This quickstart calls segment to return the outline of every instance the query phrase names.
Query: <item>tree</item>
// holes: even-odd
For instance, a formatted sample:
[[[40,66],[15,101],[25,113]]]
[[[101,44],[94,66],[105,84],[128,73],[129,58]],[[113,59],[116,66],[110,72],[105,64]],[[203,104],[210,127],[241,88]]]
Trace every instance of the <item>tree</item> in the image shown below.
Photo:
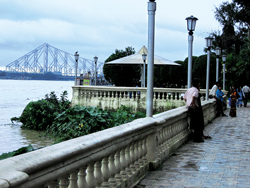
[[[215,17],[218,22],[223,26],[222,34],[214,32],[213,34],[215,38],[214,45],[213,49],[217,46],[223,48],[221,49],[226,49],[226,53],[228,54],[226,65],[226,86],[236,85],[241,86],[245,84],[249,85],[250,81],[250,33],[250,1],[246,0],[233,0],[233,2],[224,2],[218,7],[220,8],[215,8]]]
[[[134,48],[130,47],[126,47],[125,50],[126,51],[116,49],[115,51],[116,52],[112,54],[106,59],[105,64],[103,68],[103,70],[105,78],[109,83],[114,84],[117,86],[132,86],[137,85],[140,79],[141,75],[141,70],[140,65],[107,65],[107,61],[108,62],[127,56],[134,54],[135,52]]]

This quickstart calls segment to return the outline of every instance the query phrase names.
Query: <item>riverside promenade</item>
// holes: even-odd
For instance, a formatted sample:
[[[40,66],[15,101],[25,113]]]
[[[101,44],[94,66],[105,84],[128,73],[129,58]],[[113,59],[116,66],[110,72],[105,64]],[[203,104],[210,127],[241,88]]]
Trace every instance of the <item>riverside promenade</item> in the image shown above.
[[[168,187],[175,188],[234,188],[238,187],[243,188],[250,188],[250,108],[240,107],[242,108],[237,108],[237,117],[233,118],[228,115],[228,117],[219,117],[213,120],[213,122],[207,125],[204,131],[205,135],[210,135],[213,139],[208,139],[203,143],[195,143],[191,141],[181,147],[167,160],[163,164],[160,168],[155,171],[151,171],[146,175],[144,179],[137,184],[135,188],[140,188],[144,187],[149,188],[164,188]],[[225,114],[229,114],[229,108],[225,110]]]

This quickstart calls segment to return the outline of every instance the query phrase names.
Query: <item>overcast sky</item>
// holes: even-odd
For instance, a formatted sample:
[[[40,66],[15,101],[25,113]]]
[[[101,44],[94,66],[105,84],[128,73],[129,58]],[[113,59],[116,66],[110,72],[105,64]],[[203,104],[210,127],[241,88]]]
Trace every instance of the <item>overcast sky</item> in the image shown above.
[[[92,1],[84,0],[0,0],[0,66],[5,66],[41,45],[45,43],[72,54],[78,50],[81,57],[92,60],[96,54],[99,58],[99,62],[103,62],[117,49],[125,49],[125,47],[132,46],[138,52],[143,45],[148,46],[148,17],[147,4],[148,0],[94,0]],[[214,17],[215,6],[218,7],[224,1],[220,0],[195,0],[191,1],[185,0],[174,1],[166,0],[156,0],[157,6],[155,22],[155,54],[173,61],[180,60],[184,60],[188,54],[188,33],[185,18],[192,15],[198,18],[196,28],[194,33],[193,54],[197,56],[204,54],[203,50],[205,46],[205,38],[213,31],[221,31],[221,27]]]

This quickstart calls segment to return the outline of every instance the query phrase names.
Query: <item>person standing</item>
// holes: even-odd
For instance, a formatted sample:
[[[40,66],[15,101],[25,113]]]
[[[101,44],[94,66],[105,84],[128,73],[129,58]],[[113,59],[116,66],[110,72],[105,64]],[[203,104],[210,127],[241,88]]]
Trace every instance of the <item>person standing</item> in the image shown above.
[[[193,141],[196,142],[204,142],[203,138],[202,140],[203,134],[203,125],[201,122],[201,115],[199,112],[198,98],[199,96],[199,89],[200,83],[198,79],[194,79],[193,82],[192,87],[188,89],[184,95],[184,99],[188,108],[188,112],[190,113],[190,129],[192,129],[194,130]]]
[[[221,104],[221,108],[219,109],[219,113],[223,115],[221,116],[228,116],[224,114],[223,107],[224,100],[223,99],[224,94],[225,95],[223,91],[222,93],[221,87],[220,85],[216,93],[216,96],[219,100],[220,98]]]
[[[229,115],[232,117],[236,117],[236,108],[237,94],[235,87],[233,86],[232,88],[230,98],[231,96],[231,106]]]
[[[246,84],[243,88],[244,97],[243,101],[244,103],[244,107],[248,106],[247,105],[247,103],[249,99],[250,91],[250,89]]]
[[[220,85],[220,84],[219,82],[215,82],[215,84],[210,91],[209,96],[209,98],[213,98],[216,99],[216,107],[217,105],[216,110],[216,115],[218,118],[223,110],[222,102],[221,101],[216,95],[216,93]]]
[[[236,91],[238,95],[236,96],[238,96],[237,101],[236,103],[237,107],[242,107],[243,98],[244,94],[242,89],[241,88],[240,86],[237,90],[236,88]]]

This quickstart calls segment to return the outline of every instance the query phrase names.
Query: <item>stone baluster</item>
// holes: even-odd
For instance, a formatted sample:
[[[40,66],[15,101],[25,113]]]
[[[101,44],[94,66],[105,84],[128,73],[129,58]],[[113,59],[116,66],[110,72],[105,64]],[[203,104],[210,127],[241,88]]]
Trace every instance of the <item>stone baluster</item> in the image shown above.
[[[147,156],[146,158],[147,152],[147,146],[146,145],[147,137],[148,136],[144,137],[142,141],[144,143],[142,144],[143,150],[143,157],[142,158],[144,162],[144,164],[147,164]]]
[[[125,157],[127,162],[126,166],[127,164],[126,171],[129,176],[133,175],[132,174],[132,172],[130,168],[129,167],[131,164],[132,163],[130,153],[130,145],[128,145],[125,150]]]
[[[120,160],[120,150],[121,149],[117,150],[115,155],[115,159],[114,162],[115,160],[116,174],[119,174],[122,168]]]
[[[139,161],[139,153],[138,146],[139,140],[137,140],[137,142],[136,140],[134,144],[134,148],[135,162],[134,163],[137,170],[141,169],[140,168],[140,165],[138,159]]]
[[[109,156],[107,156],[103,158],[102,164],[102,168],[103,178],[104,182],[108,182],[108,180],[110,177],[110,172],[108,164],[110,162],[108,160]]]
[[[77,179],[78,181],[78,175],[77,177],[78,170],[73,171],[70,175],[69,181],[69,185],[68,188],[78,188]]]
[[[69,175],[64,175],[66,176],[62,176],[59,181],[59,188],[67,188],[69,183],[68,176]]]
[[[90,162],[88,165],[87,171],[87,175],[86,177],[88,188],[95,188],[96,186],[96,180],[94,174],[94,166],[95,162]]]
[[[87,167],[86,165],[85,167],[80,169],[78,175],[78,184],[79,188],[86,188],[87,186],[86,178],[86,174],[85,169],[86,171]]]
[[[122,182],[122,177],[120,173],[122,169],[121,163],[120,160],[120,150],[117,150],[115,156],[115,161],[114,159],[115,163],[116,171],[116,175],[114,176],[116,180],[117,184],[123,183]]]
[[[135,161],[134,145],[134,141],[130,146],[130,156],[131,162],[130,167],[132,172],[135,173],[136,171],[136,167],[134,163]]]
[[[104,180],[103,177],[102,168],[101,170],[102,164],[101,165],[102,160],[101,159],[97,161],[96,160],[95,167],[95,173],[96,183],[99,188],[101,184]]]
[[[109,182],[111,186],[115,186],[115,184],[117,185],[116,183],[116,179],[114,177],[116,174],[116,168],[114,160],[114,157],[115,153],[112,153],[109,158],[109,166],[110,174],[110,178],[108,182]]]
[[[126,173],[125,169],[127,166],[127,161],[125,157],[125,148],[127,147],[125,147],[121,149],[120,152],[120,167],[121,171],[120,169],[120,174],[122,178],[123,179],[127,179],[127,171]]]
[[[138,159],[140,166],[143,166],[144,165],[143,161],[144,162],[142,159],[144,151],[143,153],[143,139],[140,139],[138,142],[138,147],[139,159]]]

